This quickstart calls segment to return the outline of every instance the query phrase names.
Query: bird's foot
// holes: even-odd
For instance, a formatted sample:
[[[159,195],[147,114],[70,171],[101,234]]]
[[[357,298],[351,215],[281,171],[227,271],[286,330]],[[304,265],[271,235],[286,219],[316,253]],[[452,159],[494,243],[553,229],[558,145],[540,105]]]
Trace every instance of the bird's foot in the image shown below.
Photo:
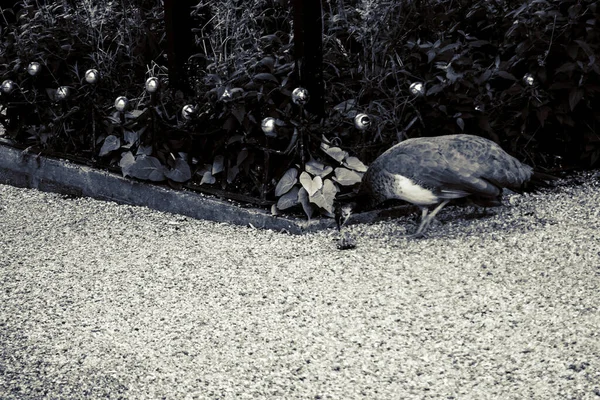
[[[416,239],[425,238],[426,236],[427,235],[423,232],[414,232],[414,233],[399,235],[400,238],[405,239]]]

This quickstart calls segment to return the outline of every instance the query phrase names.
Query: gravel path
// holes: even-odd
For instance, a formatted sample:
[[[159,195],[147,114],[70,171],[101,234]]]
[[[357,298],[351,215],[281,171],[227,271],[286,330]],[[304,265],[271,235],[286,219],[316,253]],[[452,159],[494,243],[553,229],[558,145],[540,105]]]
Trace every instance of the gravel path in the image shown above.
[[[427,399],[600,399],[600,184],[598,175],[588,174],[570,185],[535,195],[509,196],[504,206],[479,219],[467,210],[447,207],[425,240],[403,240],[396,235],[414,227],[414,218],[348,227],[358,242],[355,250],[337,251],[335,231],[296,236],[194,220],[135,207],[84,199],[77,199],[0,185],[0,399],[11,399]]]

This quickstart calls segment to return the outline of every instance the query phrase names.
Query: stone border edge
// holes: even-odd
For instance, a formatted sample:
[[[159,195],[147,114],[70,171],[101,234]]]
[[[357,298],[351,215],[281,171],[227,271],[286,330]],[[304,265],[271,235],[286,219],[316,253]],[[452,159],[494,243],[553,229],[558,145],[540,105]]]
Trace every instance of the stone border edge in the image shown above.
[[[16,186],[69,195],[89,197],[97,199],[138,206],[145,206],[155,210],[188,216],[193,218],[273,230],[297,234],[335,227],[335,222],[330,219],[325,219],[309,221],[272,215],[264,210],[240,207],[225,200],[214,198],[188,190],[180,191],[154,184],[126,178],[114,173],[78,164],[68,161],[35,154],[0,143],[0,183]]]
[[[69,161],[40,155],[13,147],[0,140],[0,183],[68,195],[80,196],[119,203],[147,207],[155,210],[177,214],[199,219],[297,234],[335,228],[335,222],[328,218],[309,220],[274,215],[262,209],[240,207],[230,202],[188,190],[176,190],[155,184],[125,178],[118,174],[82,165]],[[401,206],[392,209],[378,210],[354,215],[348,223],[370,223],[380,220],[408,214],[413,209],[409,206]]]

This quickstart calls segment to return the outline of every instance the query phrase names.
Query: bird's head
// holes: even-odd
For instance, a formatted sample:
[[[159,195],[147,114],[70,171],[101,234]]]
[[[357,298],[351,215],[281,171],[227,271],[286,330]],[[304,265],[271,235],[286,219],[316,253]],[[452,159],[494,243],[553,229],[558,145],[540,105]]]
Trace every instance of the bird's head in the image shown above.
[[[367,177],[368,173],[363,178],[358,191],[348,195],[342,195],[337,198],[334,209],[335,219],[339,231],[352,215],[363,211],[367,211],[373,208],[379,203],[373,194],[370,181]]]
[[[372,209],[374,205],[371,197],[368,193],[360,192],[351,198],[348,198],[346,201],[342,200],[336,202],[334,210],[335,219],[337,224],[338,230],[340,230],[352,215],[355,214]]]
[[[346,203],[336,203],[334,213],[338,231],[341,231],[341,229],[347,221],[357,208],[357,202],[348,202]]]

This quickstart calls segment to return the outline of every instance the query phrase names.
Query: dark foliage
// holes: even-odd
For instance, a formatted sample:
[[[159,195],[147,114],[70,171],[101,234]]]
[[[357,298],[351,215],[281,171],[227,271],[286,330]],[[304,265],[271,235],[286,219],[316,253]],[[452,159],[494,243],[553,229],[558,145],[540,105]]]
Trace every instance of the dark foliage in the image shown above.
[[[325,119],[312,116],[291,98],[295,88],[291,17],[287,2],[274,0],[201,2],[192,10],[197,45],[188,63],[189,94],[170,88],[167,79],[162,1],[124,0],[117,2],[82,1],[76,8],[67,0],[45,4],[32,0],[24,0],[3,24],[0,48],[0,80],[16,81],[17,89],[0,95],[0,105],[10,116],[2,121],[13,140],[43,149],[86,157],[98,165],[120,167],[124,174],[140,179],[216,187],[251,198],[257,203],[277,202],[272,211],[299,209],[308,214],[331,214],[335,195],[355,188],[369,161],[402,138],[467,132],[492,138],[517,157],[537,167],[552,169],[598,166],[600,156],[599,105],[600,69],[598,61],[600,1],[593,1],[437,0],[386,2],[337,0],[324,3],[324,41]],[[131,108],[123,113],[113,110],[116,96],[127,96]],[[154,94],[144,90],[144,81],[152,76],[158,78],[161,88]],[[95,84],[86,83],[84,74],[90,67],[100,71],[102,78]],[[32,60],[41,64],[40,73],[32,77],[26,70]],[[58,87],[68,87],[68,97],[61,99],[63,90]]]

